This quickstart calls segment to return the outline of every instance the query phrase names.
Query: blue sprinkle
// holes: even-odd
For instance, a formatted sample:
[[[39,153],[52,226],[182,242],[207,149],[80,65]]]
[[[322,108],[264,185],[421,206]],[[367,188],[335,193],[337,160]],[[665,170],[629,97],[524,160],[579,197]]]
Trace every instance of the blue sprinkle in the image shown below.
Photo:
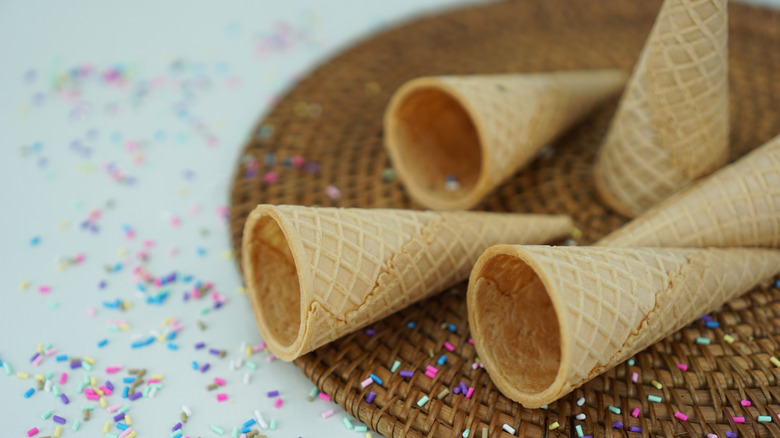
[[[197,247],[196,251],[199,256],[205,256],[206,252],[206,250],[202,247]]]
[[[59,355],[55,358],[57,362],[67,361],[68,360],[68,356],[63,354],[64,355]]]
[[[97,346],[100,348],[104,347],[108,343],[108,339],[105,338],[98,342]]]
[[[119,429],[124,430],[125,430],[130,426],[125,425],[124,423],[118,422],[117,421],[116,425]]]
[[[194,277],[193,275],[186,275],[188,276],[184,276],[182,279],[183,282],[188,283],[192,281]]]
[[[456,327],[454,324],[449,324],[447,328],[448,328],[448,330],[454,333],[456,333],[457,328]]]
[[[439,366],[443,366],[447,361],[447,357],[446,355],[442,355],[438,358],[437,363]]]
[[[243,423],[243,427],[250,427],[255,424],[256,424],[256,420],[255,419],[251,419]]]
[[[250,432],[251,430],[251,428],[249,427],[244,427],[240,430],[242,431],[240,432],[245,434]]]
[[[408,329],[414,329],[416,326],[416,322],[414,321],[408,321],[406,325]]]
[[[41,237],[39,236],[34,236],[34,237],[30,239],[30,246],[37,246],[41,241]]]
[[[716,329],[714,328],[719,328],[719,323],[716,321],[707,321],[704,325],[708,328]]]
[[[27,398],[28,398],[34,394],[35,393],[35,389],[34,388],[30,388],[24,393],[24,397]]]
[[[135,382],[136,378],[137,377],[124,377],[123,379],[123,383],[131,383]]]
[[[127,398],[129,393],[129,389],[131,389],[127,386],[123,387],[122,398]]]
[[[170,341],[174,340],[177,336],[178,332],[172,331],[166,337],[166,339]]]
[[[193,370],[198,370],[199,368],[199,367],[196,361],[192,361],[192,366]]]
[[[168,343],[167,346],[167,348],[173,351],[179,350],[178,349],[179,347],[175,344],[172,343]]]
[[[372,373],[370,373],[369,377],[376,383],[380,385],[383,383],[382,379]]]
[[[139,291],[144,292],[146,292],[146,286],[141,283],[137,283],[136,287]]]

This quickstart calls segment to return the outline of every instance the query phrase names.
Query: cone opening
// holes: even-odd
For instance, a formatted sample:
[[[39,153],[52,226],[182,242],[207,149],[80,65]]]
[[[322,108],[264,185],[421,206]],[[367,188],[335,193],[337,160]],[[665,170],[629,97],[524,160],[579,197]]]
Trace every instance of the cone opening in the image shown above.
[[[298,274],[293,254],[283,231],[275,218],[268,214],[264,214],[255,222],[253,230],[245,230],[252,239],[245,244],[246,256],[244,266],[246,272],[247,283],[251,296],[255,318],[263,335],[272,347],[287,349],[295,343],[301,329],[301,293]],[[280,351],[274,351],[275,354],[280,355]]]
[[[509,389],[520,399],[540,393],[549,388],[557,378],[561,364],[561,339],[559,323],[555,309],[544,284],[532,267],[514,255],[499,254],[491,257],[483,264],[475,281],[473,301],[477,324],[473,328],[477,333],[478,338],[490,343],[489,347],[480,353],[484,362],[490,366],[489,371],[497,383],[506,382],[510,388],[500,388],[505,392]]]
[[[388,127],[394,132],[388,133],[389,138],[394,139],[398,157],[395,164],[402,175],[407,179],[406,184],[415,188],[427,199],[454,201],[467,197],[477,184],[481,173],[482,153],[477,129],[465,108],[451,95],[439,89],[427,87],[411,90],[398,104],[394,112],[395,123]]]

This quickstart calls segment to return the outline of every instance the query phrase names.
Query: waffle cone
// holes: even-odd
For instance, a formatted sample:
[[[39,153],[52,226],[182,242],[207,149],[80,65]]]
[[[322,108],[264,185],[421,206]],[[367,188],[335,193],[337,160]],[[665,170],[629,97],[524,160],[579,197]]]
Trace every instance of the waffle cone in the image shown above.
[[[318,208],[283,205],[259,205],[249,216],[244,228],[242,265],[251,303],[259,328],[270,349],[281,359],[290,361],[316,348],[378,320],[414,302],[429,296],[466,278],[474,262],[485,249],[500,242],[539,243],[564,236],[572,230],[572,220],[566,216],[529,215],[468,212],[423,212],[407,210],[372,209]]]
[[[596,243],[600,246],[719,247],[752,246],[780,247],[780,135],[734,163],[723,168],[674,195]]]
[[[618,69],[527,74],[425,77],[406,82],[393,96],[385,113],[385,147],[410,197],[422,206],[439,210],[470,209],[509,176],[532,160],[539,150],[590,112],[600,103],[621,90],[627,76]],[[449,175],[454,177],[460,187],[454,190],[446,184]]]
[[[597,158],[594,174],[597,189],[603,200],[617,212],[633,218],[701,176],[710,173],[726,163],[728,155],[729,121],[727,45],[728,29],[726,0],[665,0],[632,74]]]
[[[478,354],[493,381],[503,394],[529,408],[535,408],[551,403],[654,343],[780,271],[780,250],[764,249],[711,249],[564,247],[499,245],[490,248],[479,258],[470,277],[468,295],[469,324]]]

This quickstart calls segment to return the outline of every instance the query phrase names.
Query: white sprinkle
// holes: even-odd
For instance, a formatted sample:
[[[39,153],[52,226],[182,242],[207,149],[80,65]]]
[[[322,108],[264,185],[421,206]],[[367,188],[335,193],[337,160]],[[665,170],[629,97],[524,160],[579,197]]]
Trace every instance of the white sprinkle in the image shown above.
[[[242,342],[240,346],[240,347],[239,351],[243,353],[246,350],[247,344],[246,342]]]
[[[514,435],[516,431],[514,428],[505,423],[502,427],[502,429],[511,434]]]
[[[267,430],[268,426],[264,419],[259,411],[260,410],[255,410],[254,413],[258,423],[263,430]]]
[[[585,397],[581,397],[576,401],[577,406],[583,406],[586,400],[585,401]]]
[[[44,386],[44,390],[47,392],[50,392],[52,387],[52,383],[50,379],[49,381],[48,378],[45,382]]]
[[[243,379],[244,384],[247,385],[250,383],[250,374],[249,372],[245,372]]]
[[[157,387],[156,386],[152,386],[149,392],[148,397],[149,398],[154,398],[155,395],[157,391]]]
[[[236,368],[234,360],[231,360],[229,363],[229,369],[230,371],[234,371]]]
[[[243,358],[240,357],[236,359],[236,368],[241,368],[243,366],[244,362]]]
[[[185,406],[182,406],[182,410],[185,414],[187,417],[191,417],[192,413],[192,412],[189,407]]]
[[[575,416],[576,421],[577,420],[582,421],[586,419],[586,414],[582,413],[581,413]]]

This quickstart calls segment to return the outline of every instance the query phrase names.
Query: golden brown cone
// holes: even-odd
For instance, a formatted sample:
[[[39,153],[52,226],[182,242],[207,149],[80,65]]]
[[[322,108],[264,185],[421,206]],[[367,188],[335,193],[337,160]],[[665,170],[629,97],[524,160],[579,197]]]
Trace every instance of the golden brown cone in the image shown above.
[[[410,197],[420,205],[437,210],[455,210],[472,208],[510,175],[531,161],[540,149],[589,113],[599,104],[622,89],[627,76],[620,70],[593,70],[528,74],[423,77],[408,82],[397,90],[386,109],[384,122],[385,146],[394,166]],[[448,175],[454,176],[459,188],[453,190],[446,184]]]
[[[242,264],[245,282],[258,326],[271,351],[281,359],[289,361],[344,335],[374,322],[414,302],[440,291],[466,278],[474,262],[485,249],[500,242],[541,243],[567,235],[572,229],[572,220],[566,216],[528,215],[469,212],[425,212],[408,210],[319,208],[285,205],[259,205],[249,216],[244,228]]]
[[[729,128],[728,75],[728,25],[726,0],[665,0],[632,74],[597,158],[594,174],[597,189],[603,200],[616,211],[631,218],[638,215],[701,176],[710,173],[726,163],[728,155]]]
[[[780,135],[735,162],[684,189],[599,241],[595,245],[604,246],[719,247],[750,246],[780,247]]]
[[[479,258],[469,280],[468,299],[469,324],[477,352],[492,380],[503,394],[529,408],[536,408],[553,402],[604,371],[608,370],[647,347],[780,271],[780,249],[712,249],[565,247],[499,245],[490,248]]]

